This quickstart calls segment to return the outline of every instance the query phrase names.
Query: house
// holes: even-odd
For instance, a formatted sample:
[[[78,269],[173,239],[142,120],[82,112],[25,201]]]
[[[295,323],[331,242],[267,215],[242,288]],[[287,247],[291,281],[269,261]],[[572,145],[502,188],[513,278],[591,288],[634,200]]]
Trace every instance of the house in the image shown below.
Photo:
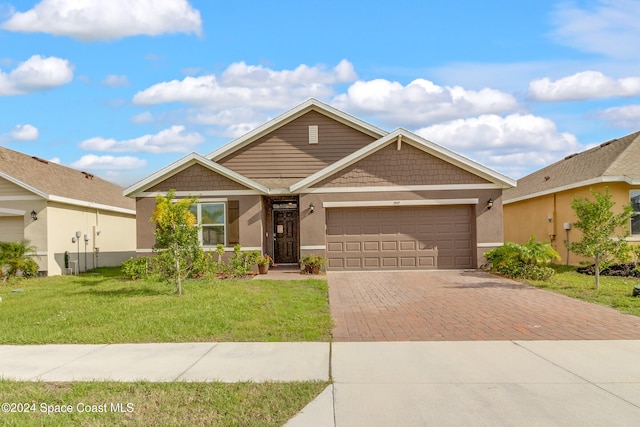
[[[39,264],[40,275],[57,275],[67,272],[66,265],[76,271],[83,271],[99,266],[117,265],[135,254],[135,202],[122,196],[122,188],[99,178],[89,173],[76,170],[36,157],[17,152],[0,146],[0,241],[12,241],[27,239],[36,247],[38,257],[34,259]]]
[[[506,190],[504,196],[504,210],[505,240],[520,243],[526,242],[533,235],[538,240],[551,242],[567,264],[577,264],[581,259],[568,251],[564,242],[580,240],[581,234],[571,224],[577,219],[571,207],[573,197],[586,197],[593,200],[590,190],[604,192],[608,187],[617,208],[631,203],[636,212],[640,213],[640,132],[617,139],[605,142],[593,148],[580,153],[571,155],[551,165],[518,180],[517,187]],[[640,242],[640,216],[635,216],[629,225],[630,241]]]
[[[327,270],[424,269],[448,269],[475,268],[483,263],[483,252],[503,243],[502,192],[516,183],[511,179],[404,129],[387,132],[315,99],[311,99],[205,156],[192,153],[126,189],[123,194],[136,199],[137,219],[137,251],[139,255],[150,254],[155,243],[150,217],[155,207],[155,197],[174,189],[177,197],[197,196],[200,202],[194,211],[201,226],[200,242],[207,249],[221,242],[229,250],[238,243],[246,250],[258,250],[271,255],[277,264],[297,264],[301,257],[312,253],[327,257]]]

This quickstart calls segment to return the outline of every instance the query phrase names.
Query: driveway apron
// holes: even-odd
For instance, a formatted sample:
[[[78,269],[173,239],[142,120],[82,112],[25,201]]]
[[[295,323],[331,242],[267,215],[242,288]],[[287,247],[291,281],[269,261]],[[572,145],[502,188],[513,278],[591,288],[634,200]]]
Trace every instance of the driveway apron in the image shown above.
[[[328,272],[330,306],[335,325],[333,332],[333,341],[463,341],[486,340],[609,340],[640,339],[640,317],[623,314],[611,308],[584,302],[479,271],[455,271],[365,272]]]

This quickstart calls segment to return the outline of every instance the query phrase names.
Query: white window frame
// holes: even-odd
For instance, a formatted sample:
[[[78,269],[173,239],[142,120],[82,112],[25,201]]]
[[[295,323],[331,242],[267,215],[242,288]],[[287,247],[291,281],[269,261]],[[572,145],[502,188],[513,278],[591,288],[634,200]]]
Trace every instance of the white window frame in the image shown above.
[[[632,207],[633,207],[632,198],[636,197],[640,199],[640,189],[634,189],[629,191],[629,200]],[[633,232],[632,224],[630,222],[630,230],[631,236],[638,237],[640,237],[640,232],[636,233]],[[634,209],[634,217],[640,215],[640,211],[635,211]],[[633,221],[633,217],[632,220],[630,221]]]
[[[200,200],[194,205],[196,208],[196,223],[199,227],[198,232],[198,238],[200,246],[206,248],[214,247],[218,244],[210,245],[203,245],[203,227],[223,227],[223,240],[222,244],[226,246],[227,240],[227,226],[228,212],[226,200]],[[224,212],[224,222],[220,223],[202,224],[202,205],[222,205]]]

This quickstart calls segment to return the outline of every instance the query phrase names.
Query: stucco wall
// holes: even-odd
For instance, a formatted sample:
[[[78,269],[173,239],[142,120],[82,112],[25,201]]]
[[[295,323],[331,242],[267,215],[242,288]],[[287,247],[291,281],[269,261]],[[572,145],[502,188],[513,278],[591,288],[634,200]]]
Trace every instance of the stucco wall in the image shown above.
[[[505,241],[512,241],[518,243],[525,243],[533,235],[537,240],[550,242],[562,257],[561,263],[568,263],[572,265],[577,265],[584,259],[572,253],[567,253],[565,241],[574,242],[580,240],[582,236],[581,232],[572,225],[577,219],[571,205],[573,197],[584,197],[593,200],[590,189],[599,192],[604,192],[607,186],[612,195],[612,199],[615,203],[614,209],[619,212],[623,206],[629,203],[629,193],[631,189],[640,189],[640,188],[631,186],[626,183],[613,182],[569,190],[518,202],[506,204],[504,208],[505,216]],[[571,229],[567,232],[564,228],[564,223],[571,223]],[[639,241],[638,237],[629,239],[633,241]]]
[[[48,251],[55,256],[49,256],[47,263],[48,275],[62,274],[64,270],[64,254],[67,250],[70,254],[70,260],[79,262],[78,270],[83,271],[100,266],[114,266],[135,255],[135,243],[136,227],[134,215],[118,213],[91,208],[87,208],[55,203],[50,203],[46,210]],[[72,239],[78,230],[81,235],[79,243],[72,243]],[[90,239],[85,242],[85,234]],[[96,256],[96,248],[100,249]]]

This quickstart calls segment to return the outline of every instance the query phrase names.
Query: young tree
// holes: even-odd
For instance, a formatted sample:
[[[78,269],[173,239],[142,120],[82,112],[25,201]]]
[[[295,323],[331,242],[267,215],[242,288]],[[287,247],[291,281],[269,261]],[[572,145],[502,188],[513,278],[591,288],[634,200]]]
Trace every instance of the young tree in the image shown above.
[[[197,202],[197,198],[185,198],[174,202],[175,190],[170,190],[166,196],[156,196],[156,207],[150,220],[156,223],[156,229],[154,233],[156,238],[156,244],[154,249],[159,251],[158,257],[163,258],[167,257],[169,261],[164,264],[168,278],[176,280],[177,294],[182,295],[182,278],[187,276],[194,260],[202,255],[202,250],[199,245],[198,238],[198,230],[195,217],[190,210],[191,206]]]
[[[593,201],[583,197],[574,197],[571,205],[578,219],[573,225],[582,231],[582,240],[569,244],[569,249],[576,254],[595,260],[595,267],[596,289],[600,288],[600,266],[605,265],[615,259],[623,259],[628,252],[628,244],[625,239],[629,234],[629,221],[633,215],[633,211],[630,205],[624,206],[622,212],[614,214],[612,209],[615,204],[611,199],[611,195],[607,187],[605,193],[595,192],[592,188]],[[626,230],[620,234],[615,234],[621,230]]]

